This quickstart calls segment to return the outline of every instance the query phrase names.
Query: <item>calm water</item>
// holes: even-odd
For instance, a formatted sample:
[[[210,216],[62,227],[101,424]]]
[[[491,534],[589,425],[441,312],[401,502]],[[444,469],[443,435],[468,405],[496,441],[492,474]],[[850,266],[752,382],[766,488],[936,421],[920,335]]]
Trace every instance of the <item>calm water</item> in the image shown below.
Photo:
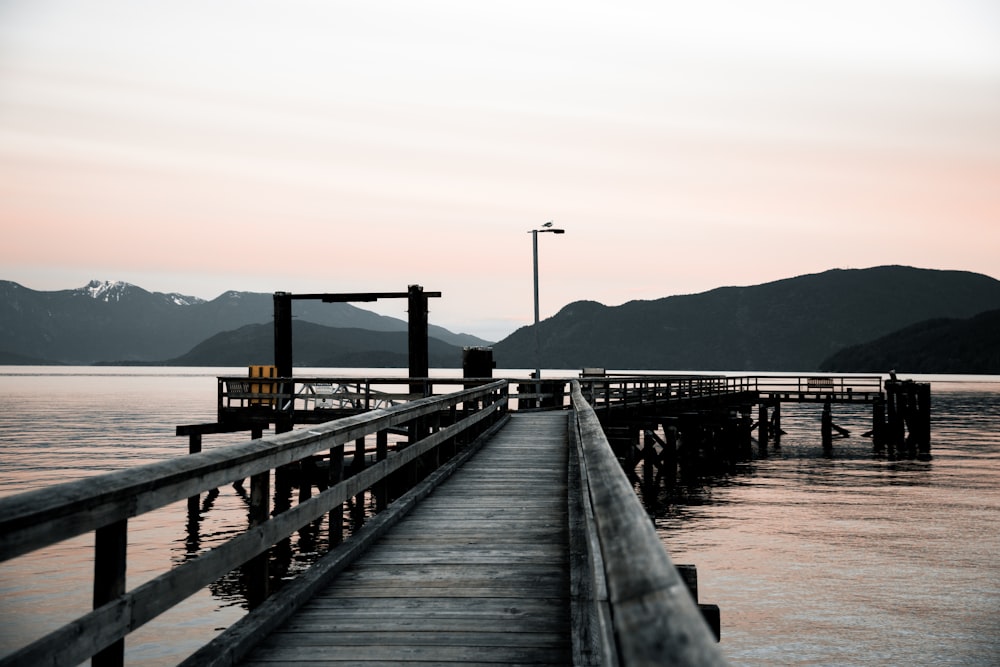
[[[782,427],[788,432],[779,447],[723,476],[682,485],[657,513],[656,525],[675,562],[697,564],[701,601],[721,605],[724,651],[736,665],[1000,665],[1000,383],[932,382],[932,460],[893,460],[873,456],[870,441],[856,435],[870,429],[870,409],[834,409],[835,422],[850,429],[852,438],[834,441],[832,456],[824,456],[819,437],[820,406],[783,407]]]
[[[819,440],[819,414],[816,406],[784,409],[782,446],[722,476],[684,482],[657,511],[656,524],[675,561],[698,564],[702,600],[722,606],[724,652],[739,665],[1000,665],[1000,377],[994,382],[933,382],[933,458],[929,461],[892,461],[872,456],[869,440],[856,436],[835,442],[832,456],[824,456]],[[173,436],[176,424],[214,421],[215,375],[244,373],[246,369],[0,368],[0,495],[185,454],[187,439]],[[0,655],[89,610],[93,537],[85,536],[0,565]],[[232,488],[225,488],[191,518],[184,502],[129,521],[129,589],[244,528],[247,504]],[[245,613],[237,585],[223,580],[127,638],[127,660],[132,664],[169,665],[179,661]],[[835,421],[858,435],[869,428],[870,414],[860,410],[835,412]],[[246,435],[206,437],[206,449],[245,440]],[[293,544],[297,560],[316,548],[305,535]]]

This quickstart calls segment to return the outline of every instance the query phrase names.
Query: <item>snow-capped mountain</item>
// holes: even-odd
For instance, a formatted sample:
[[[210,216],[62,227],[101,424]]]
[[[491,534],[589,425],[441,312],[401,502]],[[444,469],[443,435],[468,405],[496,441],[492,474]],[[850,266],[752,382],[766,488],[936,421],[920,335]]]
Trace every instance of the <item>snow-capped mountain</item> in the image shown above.
[[[162,298],[175,305],[182,306],[204,303],[205,299],[176,293],[169,293],[149,292],[132,284],[122,281],[107,281],[91,280],[87,285],[74,291],[99,301],[110,302],[118,302],[132,297],[145,298],[149,296]]]

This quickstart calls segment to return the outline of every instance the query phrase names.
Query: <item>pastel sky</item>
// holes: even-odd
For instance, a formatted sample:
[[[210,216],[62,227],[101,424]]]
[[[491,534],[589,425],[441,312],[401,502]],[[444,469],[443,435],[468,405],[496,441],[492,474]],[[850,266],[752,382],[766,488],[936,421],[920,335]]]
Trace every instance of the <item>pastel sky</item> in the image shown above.
[[[531,230],[551,219],[567,234],[539,236],[541,315],[548,318],[569,302],[588,298],[610,305],[823,271],[891,264],[976,271],[1000,278],[1000,4],[994,0],[835,0],[542,2],[246,0],[221,2],[0,0],[0,277],[39,290],[77,288],[92,279],[124,280],[148,289],[212,298],[227,290],[312,292],[403,291],[412,283],[444,294],[431,302],[431,323],[497,340],[533,320]],[[360,305],[405,319],[404,301]]]

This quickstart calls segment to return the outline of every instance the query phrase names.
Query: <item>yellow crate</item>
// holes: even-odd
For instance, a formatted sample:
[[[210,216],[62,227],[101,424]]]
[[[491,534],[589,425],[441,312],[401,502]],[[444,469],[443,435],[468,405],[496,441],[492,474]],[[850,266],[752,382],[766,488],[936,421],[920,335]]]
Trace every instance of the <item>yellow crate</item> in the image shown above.
[[[249,365],[249,378],[277,378],[277,373],[276,366],[270,365]],[[274,394],[276,391],[276,383],[260,383],[252,382],[250,385],[250,393],[257,394]],[[249,405],[256,406],[272,406],[276,403],[274,398],[252,398]]]

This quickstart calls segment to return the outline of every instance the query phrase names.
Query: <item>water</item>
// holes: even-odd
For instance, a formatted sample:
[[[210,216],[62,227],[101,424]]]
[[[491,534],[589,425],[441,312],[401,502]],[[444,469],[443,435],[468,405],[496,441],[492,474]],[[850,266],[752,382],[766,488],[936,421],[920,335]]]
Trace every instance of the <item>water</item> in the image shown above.
[[[656,525],[675,562],[698,565],[702,601],[721,605],[724,651],[736,665],[1000,665],[1000,427],[1000,382],[945,382],[933,377],[933,459],[889,461],[872,455],[870,441],[856,436],[870,427],[868,410],[835,409],[835,421],[856,435],[835,442],[832,456],[825,456],[819,441],[819,406],[784,406],[782,445],[724,475],[686,482],[657,512]],[[216,375],[243,374],[246,369],[0,368],[0,495],[185,454],[187,439],[173,436],[177,424],[214,421]],[[0,656],[89,610],[93,537],[87,535],[0,565]],[[247,505],[232,488],[224,488],[190,524],[184,502],[129,521],[129,589],[244,528]],[[173,665],[246,613],[238,586],[224,579],[126,638],[127,661],[131,664]],[[206,449],[246,440],[247,434],[206,436]],[[299,535],[293,547],[298,555],[315,548]],[[328,374],[351,375],[366,372],[334,370]]]
[[[932,383],[932,460],[895,460],[873,456],[870,441],[859,437],[835,441],[832,455],[824,456],[819,437],[819,406],[784,406],[781,423],[788,433],[779,447],[728,474],[685,484],[656,513],[657,529],[676,563],[697,564],[701,601],[721,605],[724,653],[737,665],[1000,665],[1000,405],[1000,383]],[[870,428],[870,410],[835,408],[835,421],[858,435]]]

